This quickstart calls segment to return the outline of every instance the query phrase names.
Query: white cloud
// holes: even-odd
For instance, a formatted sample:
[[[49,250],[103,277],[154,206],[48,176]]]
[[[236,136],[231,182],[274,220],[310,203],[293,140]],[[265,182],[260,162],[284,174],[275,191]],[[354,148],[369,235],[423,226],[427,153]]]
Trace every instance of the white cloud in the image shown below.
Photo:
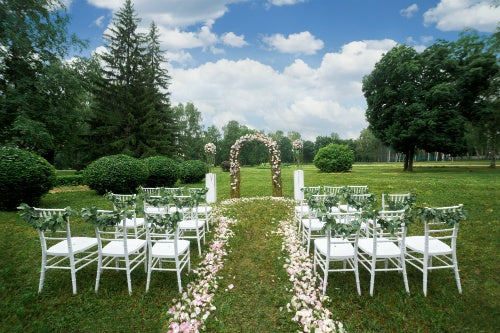
[[[105,16],[103,15],[101,16],[100,16],[91,24],[97,26],[97,27],[101,27],[101,29],[104,25],[103,20],[104,22]]]
[[[252,128],[272,132],[277,130],[290,131],[298,131],[307,139],[314,140],[317,135],[327,135],[334,131],[344,138],[356,138],[360,131],[367,126],[364,115],[366,104],[361,89],[361,81],[363,76],[370,73],[376,62],[397,43],[391,40],[367,41],[353,42],[343,46],[340,52],[324,54],[321,66],[314,68],[310,66],[301,59],[297,59],[282,71],[276,71],[271,67],[255,60],[247,59],[232,61],[225,59],[207,63],[195,68],[172,68],[170,72],[172,79],[170,88],[172,104],[193,102],[200,111],[207,126],[214,124],[220,128],[230,120],[236,120]]]
[[[221,37],[222,42],[226,45],[233,47],[240,48],[248,44],[245,40],[243,35],[237,35],[232,32],[224,33]]]
[[[245,0],[174,0],[162,1],[140,0],[135,0],[133,4],[136,11],[143,20],[148,22],[153,20],[159,25],[163,25],[169,27],[178,27],[183,28],[194,24],[212,22],[221,17],[228,11],[227,5]],[[86,0],[91,4],[97,7],[102,8],[110,9],[114,11],[118,10],[123,4],[123,0]]]
[[[400,13],[403,16],[407,18],[411,18],[418,10],[419,9],[417,4],[413,4],[406,8],[401,10]]]
[[[295,5],[295,4],[304,2],[307,0],[269,0],[269,3],[272,5],[276,6],[291,5]]]
[[[281,34],[275,34],[271,36],[265,36],[262,40],[272,48],[282,53],[301,54],[309,55],[314,54],[319,50],[323,48],[324,44],[322,40],[315,38],[309,31],[305,31],[297,34],[291,34],[287,37]]]
[[[439,4],[435,7],[430,9],[424,13],[424,24],[427,26],[435,24],[437,29],[444,31],[459,31],[465,28],[473,28],[485,32],[493,32],[500,21],[500,7],[494,7],[492,1],[488,0],[441,0]]]

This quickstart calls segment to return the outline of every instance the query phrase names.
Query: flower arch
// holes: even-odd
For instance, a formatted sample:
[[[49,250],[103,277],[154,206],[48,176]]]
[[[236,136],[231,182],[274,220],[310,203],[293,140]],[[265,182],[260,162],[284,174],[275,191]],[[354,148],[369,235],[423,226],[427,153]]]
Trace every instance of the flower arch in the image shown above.
[[[264,134],[258,133],[248,134],[241,137],[232,145],[230,152],[230,161],[231,191],[230,189],[231,198],[240,198],[240,167],[239,156],[241,147],[246,143],[254,140],[265,144],[269,151],[270,155],[272,186],[272,197],[282,197],[281,164],[281,153],[278,144],[270,137]]]

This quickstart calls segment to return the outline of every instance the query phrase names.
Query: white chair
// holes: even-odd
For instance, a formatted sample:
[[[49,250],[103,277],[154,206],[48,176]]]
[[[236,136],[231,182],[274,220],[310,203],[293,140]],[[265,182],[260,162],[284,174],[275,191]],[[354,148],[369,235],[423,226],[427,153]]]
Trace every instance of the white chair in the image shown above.
[[[154,216],[163,219],[167,219],[171,217],[167,214],[146,214],[146,235],[148,247],[148,258],[146,292],[149,290],[152,271],[175,271],[177,275],[178,287],[179,293],[182,293],[181,272],[187,266],[190,272],[190,241],[179,239],[179,232],[178,223],[172,230],[161,225],[155,224]]]
[[[71,276],[73,294],[77,294],[76,272],[97,260],[97,249],[89,250],[97,246],[97,239],[89,237],[73,237],[71,233],[69,217],[64,216],[64,224],[62,229],[55,231],[55,233],[45,231],[40,228],[37,229],[39,235],[42,252],[41,272],[40,277],[38,293],[42,292],[46,271],[50,269],[61,269],[70,270]],[[62,216],[68,210],[64,209],[52,209],[34,208],[40,219],[52,216]]]
[[[198,211],[192,200],[191,196],[175,196],[176,199],[189,203],[181,208],[182,207],[173,207],[170,210],[170,214],[176,211],[181,211],[183,215],[183,219],[178,224],[181,239],[195,239],[197,242],[199,255],[201,256],[201,241],[203,238],[203,243],[205,243],[205,232],[206,234],[205,221],[198,218]]]
[[[358,239],[358,249],[359,263],[369,271],[371,276],[370,283],[370,295],[373,296],[375,277],[376,272],[385,271],[397,271],[402,272],[406,292],[409,293],[409,289],[408,284],[405,261],[405,247],[406,227],[404,223],[397,223],[401,226],[395,228],[393,234],[383,226],[380,219],[387,221],[389,223],[396,223],[403,218],[405,211],[401,210],[399,211],[380,211],[377,221],[370,225],[371,230],[370,237],[363,237]],[[383,267],[376,264],[383,261]]]
[[[301,225],[301,221],[302,219],[310,214],[310,210],[308,205],[307,204],[307,198],[312,195],[319,195],[321,190],[320,186],[311,186],[309,187],[304,187],[300,190],[303,192],[302,199],[298,205],[294,207],[294,219],[298,225],[299,231],[300,233]]]
[[[354,194],[364,194],[368,193],[368,186],[366,185],[362,186],[347,186],[348,191]]]
[[[393,210],[397,207],[389,207],[391,206],[404,204],[405,201],[411,198],[411,193],[397,194],[389,194],[383,193],[382,196],[382,210]]]
[[[329,213],[329,218],[335,219],[336,223],[341,223],[353,227],[352,232],[348,235],[331,234],[331,230],[325,231],[325,237],[314,240],[314,271],[316,274],[316,266],[320,267],[323,273],[323,296],[326,292],[329,272],[341,272],[354,271],[358,294],[361,295],[358,267],[358,249],[359,225],[354,228],[353,224],[360,221],[360,213],[338,213]]]
[[[410,236],[406,238],[406,261],[413,266],[423,272],[423,292],[426,297],[427,293],[427,288],[428,272],[432,270],[441,269],[454,269],[456,282],[459,293],[462,293],[456,251],[457,238],[459,223],[455,223],[452,227],[444,221],[435,219],[430,221],[425,221],[424,236]],[[432,208],[437,211],[445,213],[456,212],[463,209],[463,205],[461,204],[456,206]]]
[[[133,229],[135,238],[141,238],[145,233],[145,223],[144,218],[138,218],[136,214],[136,201],[137,197],[136,194],[116,194],[110,193],[114,198],[113,200],[112,198],[114,210],[118,210],[125,209],[132,215],[130,218],[126,217],[116,228],[121,228],[125,227],[128,229]]]
[[[324,203],[324,199],[328,196],[323,194],[319,194],[317,195],[312,195],[310,199],[308,200],[309,214],[301,219],[302,242],[306,244],[307,252],[308,254],[310,250],[311,240],[317,238],[324,236],[322,230],[325,224],[319,217],[322,208]]]
[[[119,270],[126,272],[128,289],[129,294],[132,294],[131,277],[131,272],[141,264],[143,264],[146,272],[146,239],[129,238],[127,227],[121,228],[119,239],[114,225],[109,225],[107,228],[94,225],[98,243],[98,263],[95,287],[96,294],[99,287],[100,278],[103,270]],[[98,214],[107,215],[114,214],[114,211],[104,210],[98,210]],[[125,216],[120,217],[123,220]],[[109,231],[110,228],[114,231]]]
[[[196,207],[198,215],[199,218],[204,220],[206,224],[207,231],[210,231],[209,226],[212,222],[212,207],[206,203],[206,189],[200,188],[188,188],[189,193],[192,197],[193,194],[198,194],[202,193],[201,198],[202,199],[197,202],[197,207]]]
[[[163,197],[162,196],[150,195],[152,196],[145,197],[143,203],[143,207],[145,215],[146,214],[161,214],[159,213],[164,214],[169,212],[169,208],[170,208],[168,204],[160,203],[160,202]]]

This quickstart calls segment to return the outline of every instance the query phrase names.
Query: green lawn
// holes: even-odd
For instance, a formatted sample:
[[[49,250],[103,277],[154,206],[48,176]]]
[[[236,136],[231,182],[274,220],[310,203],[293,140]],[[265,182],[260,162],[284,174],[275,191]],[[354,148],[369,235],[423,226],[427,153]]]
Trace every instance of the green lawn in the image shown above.
[[[380,331],[451,332],[495,332],[500,327],[499,304],[500,299],[497,254],[500,237],[499,210],[499,171],[487,168],[487,162],[445,162],[416,163],[414,173],[403,173],[401,163],[358,164],[348,174],[321,174],[311,165],[304,166],[306,185],[368,185],[379,199],[382,192],[414,192],[418,202],[436,206],[463,203],[469,218],[459,226],[458,256],[463,292],[458,295],[452,271],[436,271],[429,275],[428,298],[422,297],[422,273],[409,267],[410,296],[405,294],[401,276],[396,273],[377,274],[374,297],[368,296],[369,275],[361,269],[362,296],[357,296],[353,274],[336,274],[330,277],[327,293],[332,300],[328,307],[350,332]],[[94,293],[95,265],[78,272],[78,295],[72,297],[69,273],[64,271],[48,271],[43,294],[37,295],[41,253],[37,233],[13,212],[0,212],[0,331],[18,332],[67,331],[157,331],[165,329],[166,311],[178,295],[174,274],[153,272],[150,293],[145,293],[145,273],[138,269],[132,274],[133,295],[128,297],[125,273],[104,271],[98,295]],[[208,331],[221,332],[289,332],[297,330],[297,325],[289,321],[291,315],[281,310],[289,297],[284,290],[287,284],[279,237],[271,235],[278,222],[290,214],[279,205],[263,204],[259,202],[237,206],[227,214],[241,222],[233,228],[237,232],[230,242],[231,252],[222,273],[221,286],[216,296],[217,309],[207,322]],[[111,209],[110,203],[90,190],[50,193],[42,199],[41,206],[82,208],[94,205]],[[241,168],[241,193],[243,197],[266,196],[271,195],[271,170],[259,168]],[[218,201],[229,198],[229,173],[222,173],[218,167],[217,174]],[[293,197],[293,167],[283,167],[283,196]],[[71,225],[74,232],[92,234],[92,228],[76,217]],[[223,291],[230,281],[236,286],[231,292]],[[182,277],[185,285],[193,278],[193,274]],[[193,265],[199,261],[196,251],[192,251]],[[419,233],[420,226],[413,226],[409,233]]]

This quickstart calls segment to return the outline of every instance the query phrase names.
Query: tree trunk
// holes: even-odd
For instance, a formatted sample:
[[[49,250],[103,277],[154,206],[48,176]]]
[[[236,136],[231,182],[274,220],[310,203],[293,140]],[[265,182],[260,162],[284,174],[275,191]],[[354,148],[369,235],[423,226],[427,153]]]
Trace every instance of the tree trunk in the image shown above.
[[[408,153],[405,153],[404,156],[404,171],[408,171],[409,160],[408,159]]]
[[[408,155],[408,167],[407,171],[413,172],[413,163],[414,159],[415,151],[414,149],[410,149]]]
[[[487,137],[487,146],[490,162],[489,168],[496,168],[496,135],[490,130],[488,130]]]

